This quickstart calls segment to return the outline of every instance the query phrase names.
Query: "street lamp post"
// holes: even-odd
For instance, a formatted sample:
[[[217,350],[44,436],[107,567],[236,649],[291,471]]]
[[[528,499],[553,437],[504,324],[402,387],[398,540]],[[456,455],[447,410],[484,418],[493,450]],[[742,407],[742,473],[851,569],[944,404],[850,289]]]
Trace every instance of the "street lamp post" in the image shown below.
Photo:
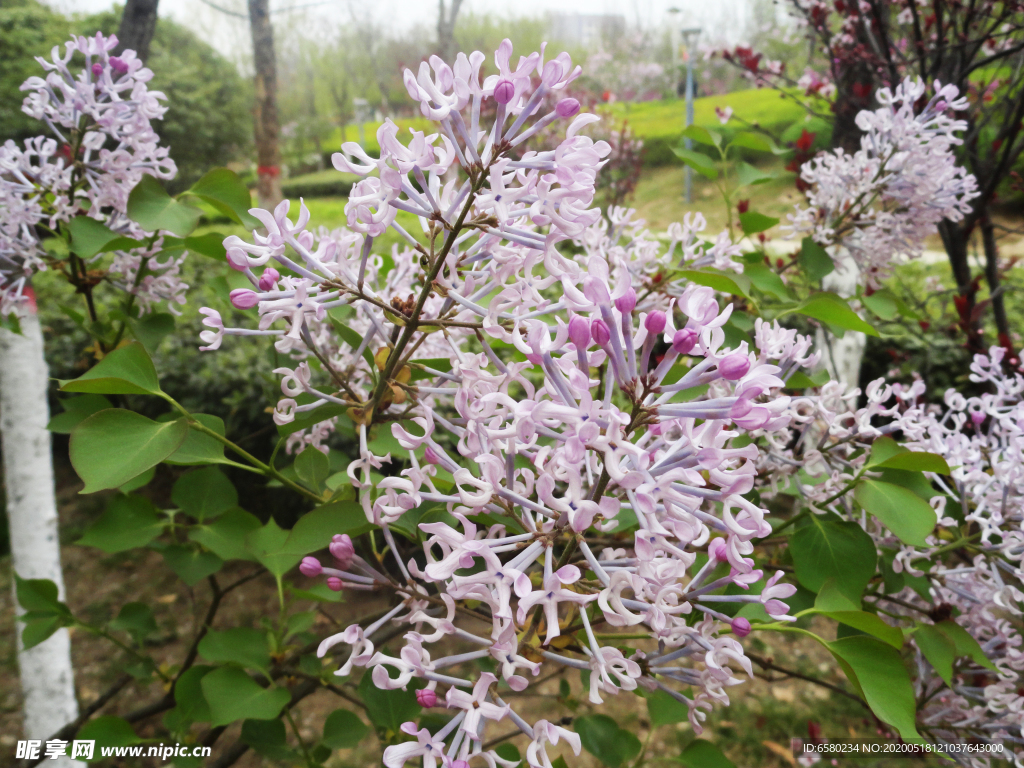
[[[695,40],[701,32],[701,28],[686,28],[681,31],[685,47],[686,63],[686,73],[685,96],[686,110],[685,127],[692,125],[694,120],[694,94],[693,71],[691,49],[693,44],[690,40]],[[685,201],[689,204],[692,200],[692,170],[688,164],[684,169],[685,177]],[[693,144],[691,138],[685,138],[685,146],[686,150],[692,150]]]

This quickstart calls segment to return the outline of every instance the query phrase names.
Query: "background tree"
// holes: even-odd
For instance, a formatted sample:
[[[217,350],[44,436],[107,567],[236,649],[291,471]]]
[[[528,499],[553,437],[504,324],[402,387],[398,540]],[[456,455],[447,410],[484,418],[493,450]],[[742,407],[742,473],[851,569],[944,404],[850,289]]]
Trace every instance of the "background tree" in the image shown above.
[[[153,38],[157,22],[158,0],[127,0],[122,14],[120,26],[117,33],[118,44],[114,51],[117,55],[126,50],[134,50],[141,60],[148,62],[151,42]]]
[[[257,152],[258,170],[257,192],[260,207],[271,209],[282,199],[280,176],[281,169],[280,130],[277,106],[277,78],[273,32],[267,0],[248,0],[249,14],[255,72],[254,87],[254,134]]]
[[[809,44],[823,53],[823,72],[806,71],[798,80],[776,63],[749,49],[736,48],[729,57],[759,83],[800,88],[808,108],[821,114],[819,97],[826,96],[834,115],[833,146],[856,149],[860,134],[851,116],[872,105],[876,87],[893,87],[908,75],[952,85],[970,98],[969,108],[957,117],[968,122],[960,153],[961,162],[977,179],[981,193],[972,203],[972,212],[959,222],[943,221],[939,229],[959,294],[956,307],[969,352],[977,353],[986,349],[980,318],[990,303],[999,341],[1013,356],[998,254],[997,227],[991,216],[1000,192],[1007,192],[1010,176],[1024,151],[1024,8],[1018,3],[993,1],[962,3],[938,0],[924,12],[916,3],[899,0],[870,0],[867,4],[839,1],[833,5],[790,3],[791,13],[804,23]],[[976,273],[967,258],[973,242],[984,255],[984,270]],[[988,284],[989,298],[979,303],[978,292],[982,279]]]

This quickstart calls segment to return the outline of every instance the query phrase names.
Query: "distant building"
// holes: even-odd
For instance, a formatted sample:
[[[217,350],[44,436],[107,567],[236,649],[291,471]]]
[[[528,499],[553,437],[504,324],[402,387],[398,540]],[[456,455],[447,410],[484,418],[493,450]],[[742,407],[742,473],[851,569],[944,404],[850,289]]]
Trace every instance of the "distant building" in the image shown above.
[[[548,17],[549,33],[552,39],[564,44],[586,48],[599,47],[604,40],[613,39],[623,33],[627,27],[624,15],[608,14],[550,13]]]

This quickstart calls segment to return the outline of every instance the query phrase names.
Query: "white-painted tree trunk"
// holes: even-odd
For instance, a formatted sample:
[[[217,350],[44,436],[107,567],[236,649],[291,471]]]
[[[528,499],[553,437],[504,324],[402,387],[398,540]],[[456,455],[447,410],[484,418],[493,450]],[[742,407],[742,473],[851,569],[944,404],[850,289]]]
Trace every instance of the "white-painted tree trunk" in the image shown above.
[[[848,388],[857,387],[867,338],[863,332],[846,331],[843,338],[839,338],[820,327],[816,334],[816,345],[822,356],[822,363],[829,372],[832,379],[843,382]],[[860,274],[859,270],[854,261],[847,256],[843,259],[842,270],[838,269],[823,278],[823,288],[830,290],[845,298],[855,295]]]
[[[0,329],[0,425],[13,569],[21,577],[27,579],[48,579],[56,583],[60,598],[64,599],[50,433],[46,430],[49,414],[47,396],[48,376],[39,321],[33,307],[21,320],[22,336]],[[68,630],[62,629],[35,647],[25,650],[19,640],[23,624],[17,622],[18,661],[22,688],[25,739],[45,739],[78,716]],[[66,757],[45,761],[49,767],[71,768],[85,765]]]

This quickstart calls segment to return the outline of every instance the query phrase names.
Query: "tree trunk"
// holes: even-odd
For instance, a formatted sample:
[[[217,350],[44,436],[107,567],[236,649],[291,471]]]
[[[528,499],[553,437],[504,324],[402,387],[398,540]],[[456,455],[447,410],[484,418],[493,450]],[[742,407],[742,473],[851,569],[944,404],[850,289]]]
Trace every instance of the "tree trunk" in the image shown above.
[[[990,293],[993,315],[996,325],[998,337],[998,343],[1006,349],[1008,358],[1014,358],[1014,352],[1005,304],[1003,291],[1000,285],[1000,278],[998,266],[998,249],[995,236],[994,226],[990,218],[986,215],[981,220],[980,225],[986,261],[985,273]]]
[[[279,123],[276,99],[277,85],[273,30],[269,17],[268,0],[248,0],[250,23],[253,46],[255,73],[254,131],[258,163],[257,193],[260,207],[271,211],[283,198],[280,175],[281,156],[279,142]]]
[[[127,0],[123,12],[119,29],[117,34],[118,44],[113,53],[119,54],[125,50],[134,50],[141,60],[145,61],[149,58],[150,46],[155,30],[157,19],[158,0]]]
[[[454,33],[458,14],[463,0],[452,0],[450,12],[446,12],[446,5],[445,0],[439,0],[439,12],[437,25],[438,43],[438,55],[449,64],[453,63],[456,55]]]
[[[33,306],[21,320],[22,336],[0,329],[0,436],[2,440],[7,508],[14,573],[25,579],[49,579],[57,585],[60,599],[64,600],[50,434],[45,428],[49,418],[47,398],[48,376],[39,321]],[[16,642],[23,700],[25,738],[45,739],[78,716],[68,630],[62,628],[45,641],[28,650],[23,649],[20,640],[22,624],[18,623]],[[68,758],[60,758],[52,765],[66,767],[84,765]],[[19,615],[23,612],[19,605],[16,610]]]
[[[954,299],[960,327],[965,335],[965,346],[971,354],[985,353],[984,344],[976,299],[979,277],[973,277],[968,257],[969,237],[961,225],[945,220],[937,226],[950,262],[952,274],[957,285],[958,294]]]

